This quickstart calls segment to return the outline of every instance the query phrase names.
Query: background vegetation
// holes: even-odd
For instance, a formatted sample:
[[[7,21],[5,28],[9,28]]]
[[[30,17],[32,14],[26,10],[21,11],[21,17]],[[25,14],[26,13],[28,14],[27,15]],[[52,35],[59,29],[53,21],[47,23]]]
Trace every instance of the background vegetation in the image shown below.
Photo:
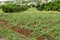
[[[38,3],[34,4],[33,3],[33,2],[29,5],[28,6],[29,2],[23,3],[26,1],[22,1],[24,2],[20,4],[10,4],[4,5],[0,5],[0,9],[1,9],[5,12],[18,12],[25,11],[30,8],[33,7],[35,8],[35,6],[37,10],[44,11],[42,10],[47,11],[59,11],[60,13],[60,1],[56,0],[58,1],[54,1],[47,3],[49,2],[41,4],[40,2],[36,1]]]
[[[57,1],[53,2],[52,2],[40,5],[37,6],[37,9],[40,10],[51,11],[49,10],[54,11],[60,11],[60,1],[55,2]]]

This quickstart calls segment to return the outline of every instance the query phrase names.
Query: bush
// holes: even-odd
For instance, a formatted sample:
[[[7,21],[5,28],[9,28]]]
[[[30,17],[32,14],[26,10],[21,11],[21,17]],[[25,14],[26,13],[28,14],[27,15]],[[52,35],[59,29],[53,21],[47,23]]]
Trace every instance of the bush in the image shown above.
[[[23,5],[21,6],[20,4],[19,8],[20,6],[20,11],[26,11],[29,7],[27,5]]]
[[[44,9],[45,4],[41,5],[39,4],[36,8],[41,11]]]
[[[39,10],[41,10],[50,11],[48,10],[55,11],[60,11],[60,2],[56,1],[58,2],[52,2],[40,5],[37,7],[35,7]]]
[[[18,12],[27,10],[29,8],[26,6],[22,6],[18,5],[6,4],[8,5],[3,5],[2,8],[3,11],[6,12]]]
[[[35,7],[35,5],[34,4],[30,4],[29,7],[32,8],[30,7]]]

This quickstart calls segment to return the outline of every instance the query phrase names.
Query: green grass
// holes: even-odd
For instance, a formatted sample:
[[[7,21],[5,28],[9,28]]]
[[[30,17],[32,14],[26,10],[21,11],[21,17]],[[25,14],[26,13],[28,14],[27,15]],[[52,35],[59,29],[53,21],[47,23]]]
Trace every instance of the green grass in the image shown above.
[[[29,29],[29,30],[33,30],[33,32],[30,34],[31,35],[30,38],[26,38],[20,34],[19,34],[18,33],[11,30],[10,28],[3,24],[0,24],[0,36],[3,36],[3,38],[6,38],[7,40],[36,40],[36,38],[43,35],[50,35],[53,39],[52,40],[59,40],[60,39],[60,14],[58,13],[56,15],[55,13],[49,13],[49,14],[48,13],[24,13],[24,12],[18,13],[18,14],[17,13],[11,13],[11,14],[6,13],[5,14],[3,13],[3,14],[0,14],[0,20],[7,20],[9,22],[9,24],[11,24],[12,26],[15,26],[16,28],[17,24],[21,24],[22,26],[18,26],[24,29]],[[4,26],[4,27],[1,27],[1,26]],[[46,29],[43,29],[46,28]],[[6,27],[5,26],[6,26]]]
[[[48,36],[51,36],[52,38],[51,40],[59,40],[60,39],[60,12],[56,12],[56,11],[39,11],[34,8],[30,8],[30,9],[28,9],[27,11],[24,12],[19,12],[18,13],[16,12],[16,13],[4,13],[2,10],[0,11],[0,20],[7,20],[9,23],[6,25],[0,22],[0,40],[2,39],[4,39],[4,40],[36,40],[36,38],[43,36],[43,35],[48,35]],[[30,33],[30,37],[29,38],[26,38],[24,35],[22,35],[16,32],[11,30],[9,27],[11,26],[18,27],[17,25],[20,24],[19,27],[23,29],[26,30],[26,29],[33,30],[33,32],[32,33]],[[47,40],[47,37],[44,38]],[[10,26],[7,26],[7,25],[10,25]],[[10,25],[11,24],[11,25]]]

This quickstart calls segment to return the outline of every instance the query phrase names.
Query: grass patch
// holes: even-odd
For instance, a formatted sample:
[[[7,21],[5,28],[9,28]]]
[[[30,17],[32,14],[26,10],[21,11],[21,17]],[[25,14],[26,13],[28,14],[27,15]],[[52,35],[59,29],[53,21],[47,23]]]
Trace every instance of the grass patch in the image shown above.
[[[51,39],[51,40],[59,40],[60,34],[59,33],[60,33],[60,14],[58,13],[56,15],[55,13],[33,13],[33,12],[32,13],[24,13],[24,12],[22,12],[17,14],[17,13],[11,13],[11,14],[8,14],[8,13],[3,13],[3,14],[0,14],[0,20],[5,20],[9,22],[9,24],[6,25],[6,23],[4,24],[4,23],[1,23],[1,21],[0,21],[0,35],[5,37],[4,38],[6,38],[7,40],[20,40],[21,39],[21,40],[36,40],[39,37],[43,36],[44,37],[44,39],[48,39],[48,40]],[[30,38],[26,38],[20,34],[19,33],[12,31],[9,27],[14,26],[14,27],[19,27],[22,28],[22,29],[27,30],[28,28],[29,30],[33,30],[33,32],[30,33]],[[51,36],[49,38],[46,35]],[[9,25],[9,26],[6,26]],[[10,24],[11,24],[11,25]]]

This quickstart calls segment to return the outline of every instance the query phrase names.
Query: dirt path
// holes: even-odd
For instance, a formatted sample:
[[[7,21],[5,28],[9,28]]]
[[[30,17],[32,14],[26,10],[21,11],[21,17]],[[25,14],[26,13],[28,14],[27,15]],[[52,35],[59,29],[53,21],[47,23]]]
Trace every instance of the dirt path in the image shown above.
[[[4,25],[8,26],[8,27],[12,30],[25,36],[25,37],[29,37],[31,32],[33,31],[29,30],[25,30],[21,28],[17,27],[13,27],[8,21],[4,20],[0,20],[0,24],[1,23]],[[9,25],[7,25],[7,24],[8,24]]]

